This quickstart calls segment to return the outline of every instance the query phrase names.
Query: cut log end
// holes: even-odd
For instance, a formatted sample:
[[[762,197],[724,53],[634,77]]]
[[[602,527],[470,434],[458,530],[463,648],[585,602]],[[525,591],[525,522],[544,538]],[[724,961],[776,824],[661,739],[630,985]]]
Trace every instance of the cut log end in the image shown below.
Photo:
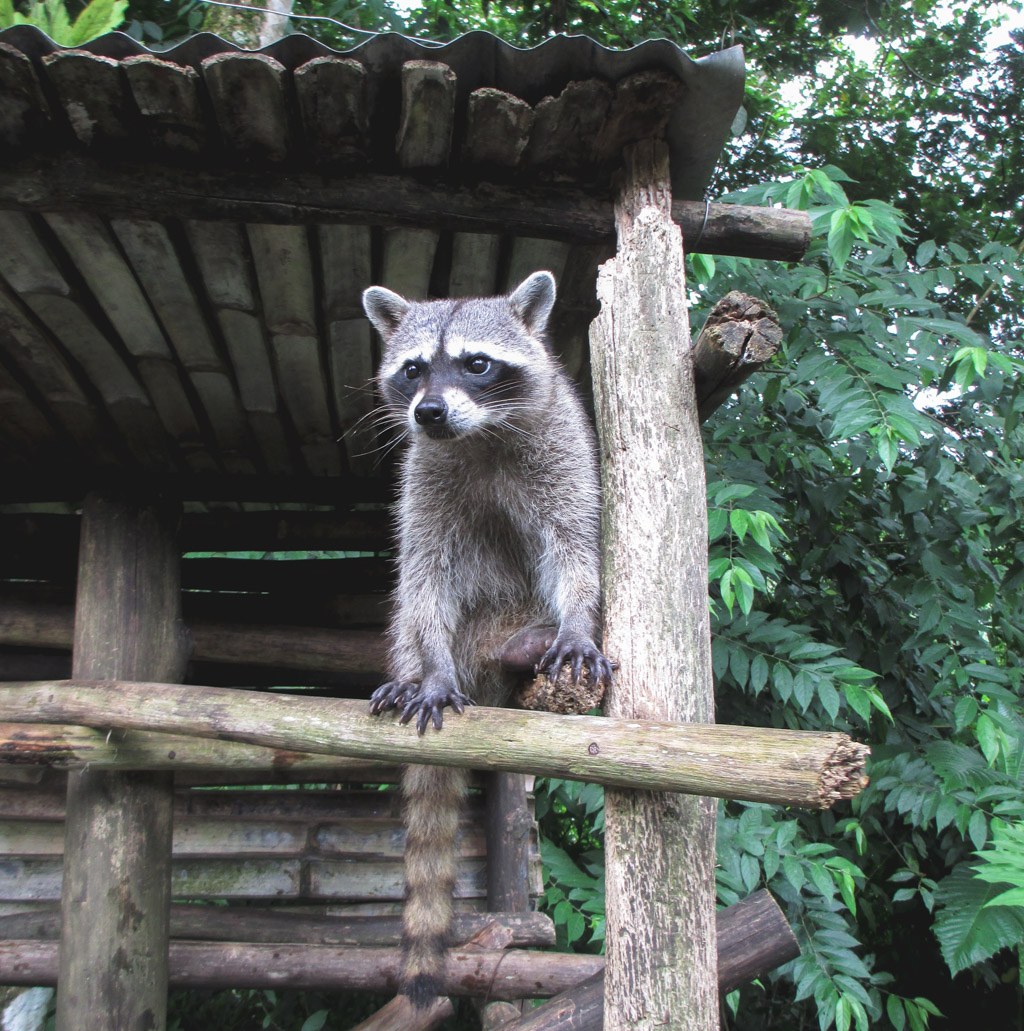
[[[783,336],[777,314],[763,301],[738,291],[731,291],[718,301],[707,318],[693,348],[695,384],[698,398],[699,418],[702,423],[732,394],[736,392],[744,380],[771,360],[778,351]]]
[[[819,808],[827,809],[839,802],[853,798],[865,788],[869,781],[864,772],[870,748],[866,745],[844,737],[824,763],[821,775],[819,798]]]

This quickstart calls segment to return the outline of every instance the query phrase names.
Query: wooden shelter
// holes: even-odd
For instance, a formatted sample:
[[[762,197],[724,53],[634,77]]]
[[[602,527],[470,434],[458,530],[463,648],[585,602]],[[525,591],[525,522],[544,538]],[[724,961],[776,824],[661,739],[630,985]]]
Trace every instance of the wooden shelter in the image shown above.
[[[840,735],[796,735],[691,725],[712,722],[700,423],[775,347],[770,316],[751,299],[731,298],[691,353],[679,232],[690,250],[795,260],[809,242],[806,215],[707,202],[703,195],[743,93],[743,55],[734,48],[695,63],[664,40],[614,54],[583,38],[560,38],[524,52],[477,32],[440,48],[383,35],[343,55],[296,35],[254,54],[204,34],[159,55],[116,33],[71,51],[22,26],[0,33],[0,673],[0,761],[9,769],[0,792],[0,983],[59,983],[58,1027],[159,1027],[166,984],[394,986],[396,929],[401,843],[392,798],[374,791],[252,792],[251,785],[380,783],[398,761],[447,762],[485,769],[486,809],[466,830],[460,933],[477,947],[453,953],[450,989],[497,999],[575,992],[570,1009],[608,1027],[715,1027],[718,989],[766,968],[742,929],[779,927],[769,899],[755,898],[742,916],[714,918],[712,795],[823,805],[856,792],[865,753]],[[379,282],[412,297],[495,293],[544,267],[560,281],[552,340],[595,407],[604,455],[606,646],[623,664],[605,719],[478,709],[423,739],[338,697],[364,698],[381,673],[389,585],[390,442],[376,434],[371,383],[378,348],[358,303],[363,288]],[[551,925],[528,910],[541,885],[522,773],[587,777],[608,784],[609,961],[537,958],[506,946],[551,943]],[[171,907],[171,898],[261,900],[259,909]],[[559,1026],[558,1006],[517,1026]],[[497,926],[473,914],[474,901],[499,915]]]

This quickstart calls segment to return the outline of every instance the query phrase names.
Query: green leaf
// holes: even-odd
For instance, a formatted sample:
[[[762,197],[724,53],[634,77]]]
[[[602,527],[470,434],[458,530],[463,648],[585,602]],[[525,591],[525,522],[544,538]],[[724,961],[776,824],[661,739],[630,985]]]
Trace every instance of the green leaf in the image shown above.
[[[900,998],[894,995],[889,995],[886,1001],[886,1013],[895,1031],[903,1031],[906,1024],[906,1014],[904,1009],[903,1002]]]
[[[716,270],[716,266],[714,258],[710,254],[696,253],[690,254],[693,277],[698,284],[704,286],[710,283],[714,278]]]
[[[1012,907],[995,907],[987,905],[1002,892],[996,887],[973,877],[967,864],[961,863],[939,884],[937,894],[937,909],[933,928],[944,959],[950,971],[954,975],[989,958],[1003,948],[1016,946],[1024,942],[1024,914]]]
[[[76,46],[115,29],[123,23],[129,5],[128,0],[93,0],[81,10],[70,28],[71,37],[67,42],[71,45]]]
[[[758,694],[763,690],[767,683],[769,671],[769,666],[765,657],[760,654],[756,654],[750,664],[749,682],[750,688],[754,694]]]
[[[929,265],[937,252],[937,246],[934,240],[926,240],[918,247],[915,259],[916,264],[923,267]]]
[[[722,536],[725,532],[728,520],[728,513],[727,509],[718,508],[709,510],[708,517],[708,535],[709,541],[713,542]],[[715,579],[712,575],[711,579]]]
[[[850,706],[866,723],[870,722],[871,703],[865,691],[857,686],[850,684],[843,684],[842,687],[847,702]]]
[[[320,1031],[325,1025],[329,1014],[328,1010],[324,1009],[311,1014],[304,1022],[301,1027],[301,1031]]]
[[[729,514],[729,520],[732,531],[741,542],[744,539],[748,530],[750,519],[748,512],[741,509],[732,509]]]
[[[968,826],[968,834],[972,841],[976,849],[982,849],[988,838],[988,820],[985,813],[981,810],[976,810],[971,817]]]
[[[899,456],[898,445],[898,436],[888,427],[884,427],[878,434],[876,438],[876,444],[879,456],[885,466],[887,471],[891,473]]]
[[[827,241],[828,251],[838,269],[842,269],[847,264],[858,235],[859,228],[853,216],[851,208],[835,210],[831,217],[830,228]]]
[[[828,715],[830,720],[834,723],[839,713],[839,694],[826,679],[818,688],[818,698]]]
[[[1024,908],[1024,887],[1016,887],[1008,890],[997,896],[985,905],[987,906],[1012,906]]]

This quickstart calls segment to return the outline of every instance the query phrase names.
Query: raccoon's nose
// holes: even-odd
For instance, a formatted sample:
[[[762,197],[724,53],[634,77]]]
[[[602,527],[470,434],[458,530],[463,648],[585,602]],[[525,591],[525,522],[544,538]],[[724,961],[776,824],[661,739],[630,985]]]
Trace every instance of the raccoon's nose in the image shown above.
[[[432,398],[428,397],[423,399],[415,408],[414,413],[416,422],[425,426],[442,424],[446,419],[448,408],[444,400],[436,397]]]

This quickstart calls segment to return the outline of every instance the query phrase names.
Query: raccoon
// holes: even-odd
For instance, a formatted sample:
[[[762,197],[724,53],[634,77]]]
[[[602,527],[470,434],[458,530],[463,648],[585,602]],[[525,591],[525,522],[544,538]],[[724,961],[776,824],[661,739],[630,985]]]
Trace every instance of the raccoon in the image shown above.
[[[398,580],[390,637],[390,679],[371,695],[371,713],[398,710],[400,723],[415,721],[418,732],[441,727],[446,706],[461,714],[469,703],[507,704],[513,682],[491,655],[510,634],[527,627],[549,628],[553,642],[536,667],[553,679],[566,663],[578,683],[585,664],[593,678],[610,683],[612,667],[593,640],[599,604],[598,566],[599,488],[594,435],[576,390],[545,343],[544,335],[556,295],[553,275],[538,271],[506,296],[412,303],[386,288],[371,287],[362,295],[365,312],[385,343],[379,378],[385,412],[410,438],[401,469],[398,507]],[[441,992],[452,907],[458,823],[467,782],[466,770],[411,765],[403,774],[406,832],[403,991],[417,1006],[426,1006]]]

